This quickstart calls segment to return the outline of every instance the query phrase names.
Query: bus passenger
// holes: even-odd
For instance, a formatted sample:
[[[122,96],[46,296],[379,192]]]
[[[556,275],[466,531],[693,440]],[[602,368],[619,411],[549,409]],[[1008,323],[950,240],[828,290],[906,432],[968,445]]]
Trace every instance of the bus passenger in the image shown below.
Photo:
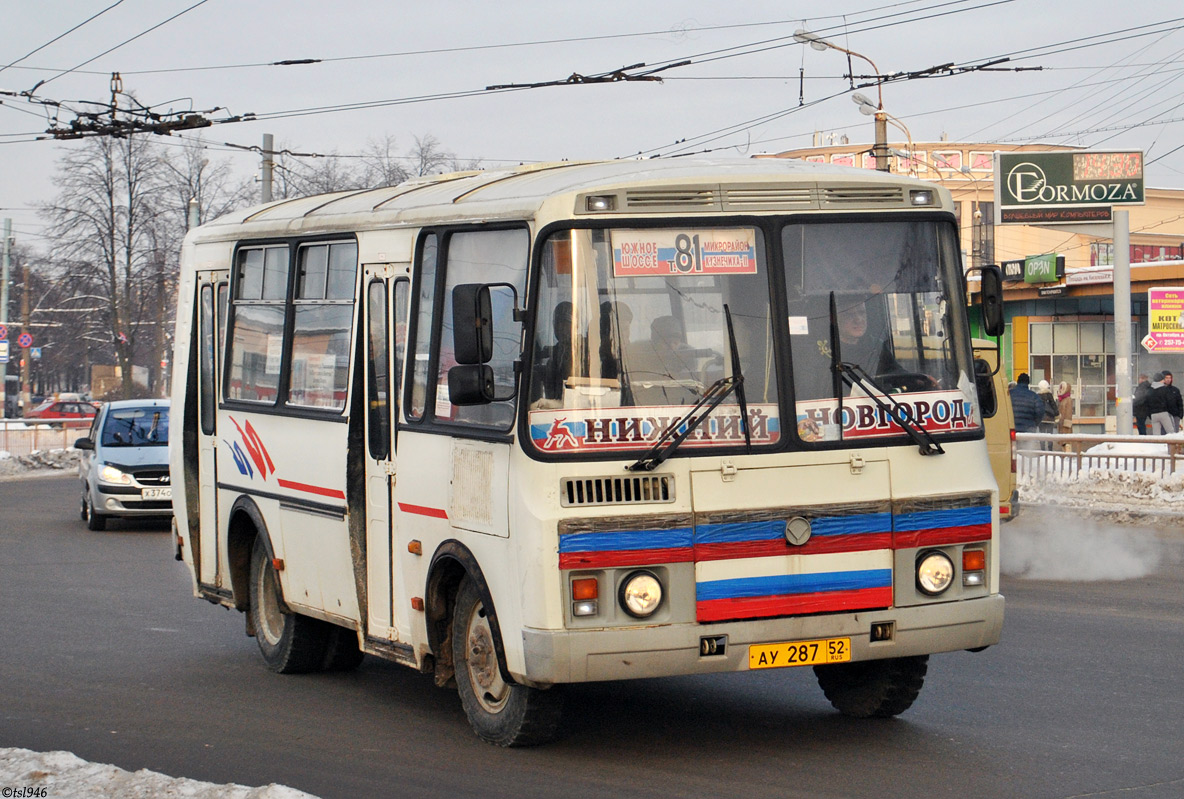
[[[535,374],[541,374],[542,386],[542,396],[548,399],[562,399],[565,381],[572,373],[573,327],[573,307],[571,302],[564,301],[557,304],[553,313],[553,331],[556,343],[542,347],[537,351],[537,360],[539,367]]]

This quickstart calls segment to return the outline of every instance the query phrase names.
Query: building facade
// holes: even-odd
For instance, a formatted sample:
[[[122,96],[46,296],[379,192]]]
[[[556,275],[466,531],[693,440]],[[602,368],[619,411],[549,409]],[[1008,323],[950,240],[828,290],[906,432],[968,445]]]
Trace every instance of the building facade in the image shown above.
[[[994,202],[994,152],[1078,151],[1082,148],[1034,144],[1020,145],[942,141],[936,142],[890,143],[892,171],[939,183],[952,193],[959,219],[963,261],[966,268],[990,263],[1005,265],[1005,316],[1008,328],[1003,340],[1003,368],[1012,380],[1022,372],[1029,373],[1033,385],[1045,379],[1055,388],[1063,380],[1071,385],[1075,411],[1074,430],[1084,433],[1114,431],[1117,401],[1130,401],[1134,386],[1116,386],[1113,274],[1114,244],[1109,230],[1098,226],[1065,225],[1051,226],[996,224]],[[1144,205],[1129,206],[1132,320],[1132,378],[1168,369],[1184,378],[1184,353],[1151,352],[1141,344],[1149,331],[1148,288],[1184,287],[1184,190],[1146,187]],[[871,146],[839,143],[781,152],[772,156],[861,168],[875,169]],[[1024,261],[1040,255],[1059,256],[1056,270],[1038,283],[1025,278]]]

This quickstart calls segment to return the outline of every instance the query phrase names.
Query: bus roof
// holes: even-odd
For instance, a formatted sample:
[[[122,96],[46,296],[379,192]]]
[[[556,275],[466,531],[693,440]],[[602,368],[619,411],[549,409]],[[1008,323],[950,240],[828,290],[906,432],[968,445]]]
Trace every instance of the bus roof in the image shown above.
[[[910,207],[908,188],[938,189],[936,208],[950,208],[948,194],[933,184],[888,173],[775,158],[666,159],[547,163],[417,178],[397,186],[341,192],[280,201],[232,212],[191,232],[191,242],[214,241],[253,235],[297,235],[343,229],[358,230],[454,221],[533,218],[547,202],[559,199],[569,215],[576,199],[584,194],[616,194],[618,213],[751,212],[758,204],[763,211],[893,209],[904,210]]]

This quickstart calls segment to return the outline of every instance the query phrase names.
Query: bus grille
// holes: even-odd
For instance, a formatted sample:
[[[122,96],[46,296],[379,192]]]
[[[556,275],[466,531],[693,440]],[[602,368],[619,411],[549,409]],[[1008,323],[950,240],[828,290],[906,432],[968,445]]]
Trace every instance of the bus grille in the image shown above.
[[[676,189],[643,189],[627,191],[625,197],[628,209],[644,210],[683,209],[691,208],[706,209],[720,209],[720,204],[715,190],[711,188],[700,188],[689,187]]]
[[[811,188],[793,188],[778,186],[752,186],[750,187],[725,187],[724,196],[725,207],[731,209],[741,209],[755,206],[781,208],[812,208],[817,207]]]
[[[826,188],[822,190],[822,207],[888,205],[898,206],[905,204],[905,197],[902,189],[898,187],[861,187]]]
[[[609,505],[631,505],[675,502],[673,475],[647,475],[643,476],[615,476],[580,478],[567,478],[561,481],[561,503],[562,507]]]

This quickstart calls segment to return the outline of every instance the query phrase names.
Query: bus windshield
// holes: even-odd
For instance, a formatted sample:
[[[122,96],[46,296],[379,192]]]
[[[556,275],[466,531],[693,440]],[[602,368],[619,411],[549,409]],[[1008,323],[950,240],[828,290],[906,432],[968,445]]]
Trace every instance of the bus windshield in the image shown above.
[[[957,277],[958,258],[952,232],[930,220],[785,224],[776,231],[776,257],[770,255],[772,233],[763,226],[707,226],[565,230],[548,237],[543,246],[528,401],[530,434],[535,447],[545,453],[629,451],[646,448],[689,411],[717,379],[734,376],[727,317],[729,313],[747,407],[747,434],[753,448],[773,446],[785,435],[782,418],[792,419],[792,435],[807,445],[821,446],[861,437],[902,435],[902,431],[863,389],[835,380],[834,340],[843,363],[859,366],[882,392],[893,396],[913,421],[933,433],[978,427],[968,344],[954,315],[963,312],[948,288]],[[687,437],[681,449],[745,446],[745,426],[737,396],[733,394]],[[783,403],[777,387],[793,383],[793,406]],[[786,306],[774,301],[770,285],[784,284]]]

